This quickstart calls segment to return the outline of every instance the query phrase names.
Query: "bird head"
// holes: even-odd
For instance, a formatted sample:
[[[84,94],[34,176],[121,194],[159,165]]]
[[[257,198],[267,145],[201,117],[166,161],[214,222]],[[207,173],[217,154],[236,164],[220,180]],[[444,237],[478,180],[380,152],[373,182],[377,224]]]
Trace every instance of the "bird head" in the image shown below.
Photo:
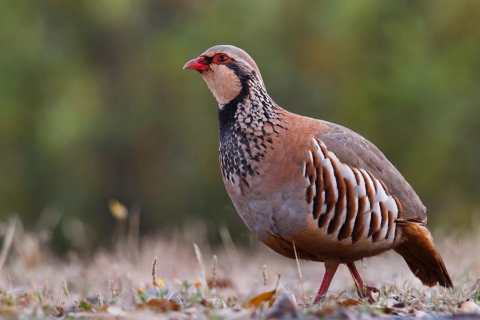
[[[250,80],[257,81],[262,86],[264,86],[260,72],[255,62],[246,52],[239,48],[228,45],[218,45],[209,49],[197,58],[191,60],[186,63],[183,68],[195,70],[199,72],[220,105],[225,105],[237,97],[248,84]]]

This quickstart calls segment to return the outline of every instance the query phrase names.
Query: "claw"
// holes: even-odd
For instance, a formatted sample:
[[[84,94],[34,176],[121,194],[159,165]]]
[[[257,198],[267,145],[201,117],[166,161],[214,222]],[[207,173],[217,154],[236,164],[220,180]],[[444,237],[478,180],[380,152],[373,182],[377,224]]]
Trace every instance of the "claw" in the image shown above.
[[[374,293],[378,293],[379,291],[376,287],[370,286],[364,284],[353,262],[346,264],[355,282],[355,285],[357,289],[358,295],[362,298],[367,298],[371,304],[376,302],[372,295],[372,291]]]
[[[371,304],[376,302],[372,295],[372,291],[374,293],[378,293],[379,291],[376,287],[365,285],[364,284],[362,290],[359,290],[359,287],[357,287],[357,291],[360,297],[363,298],[367,298]]]

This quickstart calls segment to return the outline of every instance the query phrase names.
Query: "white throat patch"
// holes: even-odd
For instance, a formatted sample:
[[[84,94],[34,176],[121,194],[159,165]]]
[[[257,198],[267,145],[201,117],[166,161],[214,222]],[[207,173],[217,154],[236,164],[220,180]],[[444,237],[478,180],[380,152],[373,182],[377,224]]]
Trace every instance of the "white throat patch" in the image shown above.
[[[202,72],[202,76],[206,83],[208,87],[211,91],[219,104],[224,105],[234,99],[240,92],[242,87],[239,79],[233,70],[225,66],[212,64],[211,66],[211,70],[207,70]]]

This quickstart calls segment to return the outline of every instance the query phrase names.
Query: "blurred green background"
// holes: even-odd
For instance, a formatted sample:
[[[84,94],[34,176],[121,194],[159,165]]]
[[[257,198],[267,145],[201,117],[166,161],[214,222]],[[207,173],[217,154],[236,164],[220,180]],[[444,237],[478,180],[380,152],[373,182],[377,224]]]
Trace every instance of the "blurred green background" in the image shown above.
[[[113,232],[115,221],[108,209],[108,199],[115,198],[129,207],[141,207],[141,234],[159,233],[174,226],[191,225],[204,220],[212,238],[216,236],[219,225],[227,225],[234,236],[242,238],[248,232],[237,215],[224,189],[218,165],[218,135],[216,102],[198,73],[182,70],[183,64],[213,45],[232,44],[245,49],[258,63],[269,93],[279,105],[293,112],[338,123],[356,131],[377,145],[413,186],[429,210],[429,226],[435,228],[472,228],[480,212],[480,1],[292,1],[108,0],[80,1],[0,1],[0,217],[3,221],[12,214],[18,214],[27,228],[52,227],[56,249],[63,250],[76,244],[72,236],[80,227],[93,244],[100,242]]]

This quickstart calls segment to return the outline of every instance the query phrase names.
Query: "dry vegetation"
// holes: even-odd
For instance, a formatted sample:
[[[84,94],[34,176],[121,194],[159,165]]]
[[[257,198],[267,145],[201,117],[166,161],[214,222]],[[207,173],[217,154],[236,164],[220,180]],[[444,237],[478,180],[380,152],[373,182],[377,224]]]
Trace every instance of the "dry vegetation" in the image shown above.
[[[332,284],[329,298],[319,306],[310,305],[320,284],[324,270],[322,263],[289,260],[276,254],[260,244],[248,248],[236,245],[231,241],[227,230],[222,231],[223,245],[219,247],[210,246],[201,227],[172,232],[169,236],[145,239],[140,244],[140,250],[136,249],[137,243],[128,237],[117,234],[117,249],[106,251],[100,250],[91,255],[69,254],[67,259],[58,259],[48,249],[47,238],[42,233],[30,234],[22,231],[20,221],[2,226],[4,243],[0,256],[0,282],[2,293],[0,307],[0,316],[6,318],[88,318],[113,319],[119,318],[138,319],[160,318],[179,319],[193,318],[206,319],[288,318],[299,317],[313,319],[321,317],[332,318],[386,318],[398,316],[419,317],[425,316],[454,317],[458,314],[479,314],[479,300],[480,252],[477,247],[480,240],[478,235],[443,235],[437,231],[435,239],[453,278],[455,289],[425,288],[410,272],[401,258],[392,252],[365,261],[358,266],[367,283],[378,286],[380,293],[375,295],[378,302],[373,304],[358,300],[352,281],[346,268],[340,268]]]

